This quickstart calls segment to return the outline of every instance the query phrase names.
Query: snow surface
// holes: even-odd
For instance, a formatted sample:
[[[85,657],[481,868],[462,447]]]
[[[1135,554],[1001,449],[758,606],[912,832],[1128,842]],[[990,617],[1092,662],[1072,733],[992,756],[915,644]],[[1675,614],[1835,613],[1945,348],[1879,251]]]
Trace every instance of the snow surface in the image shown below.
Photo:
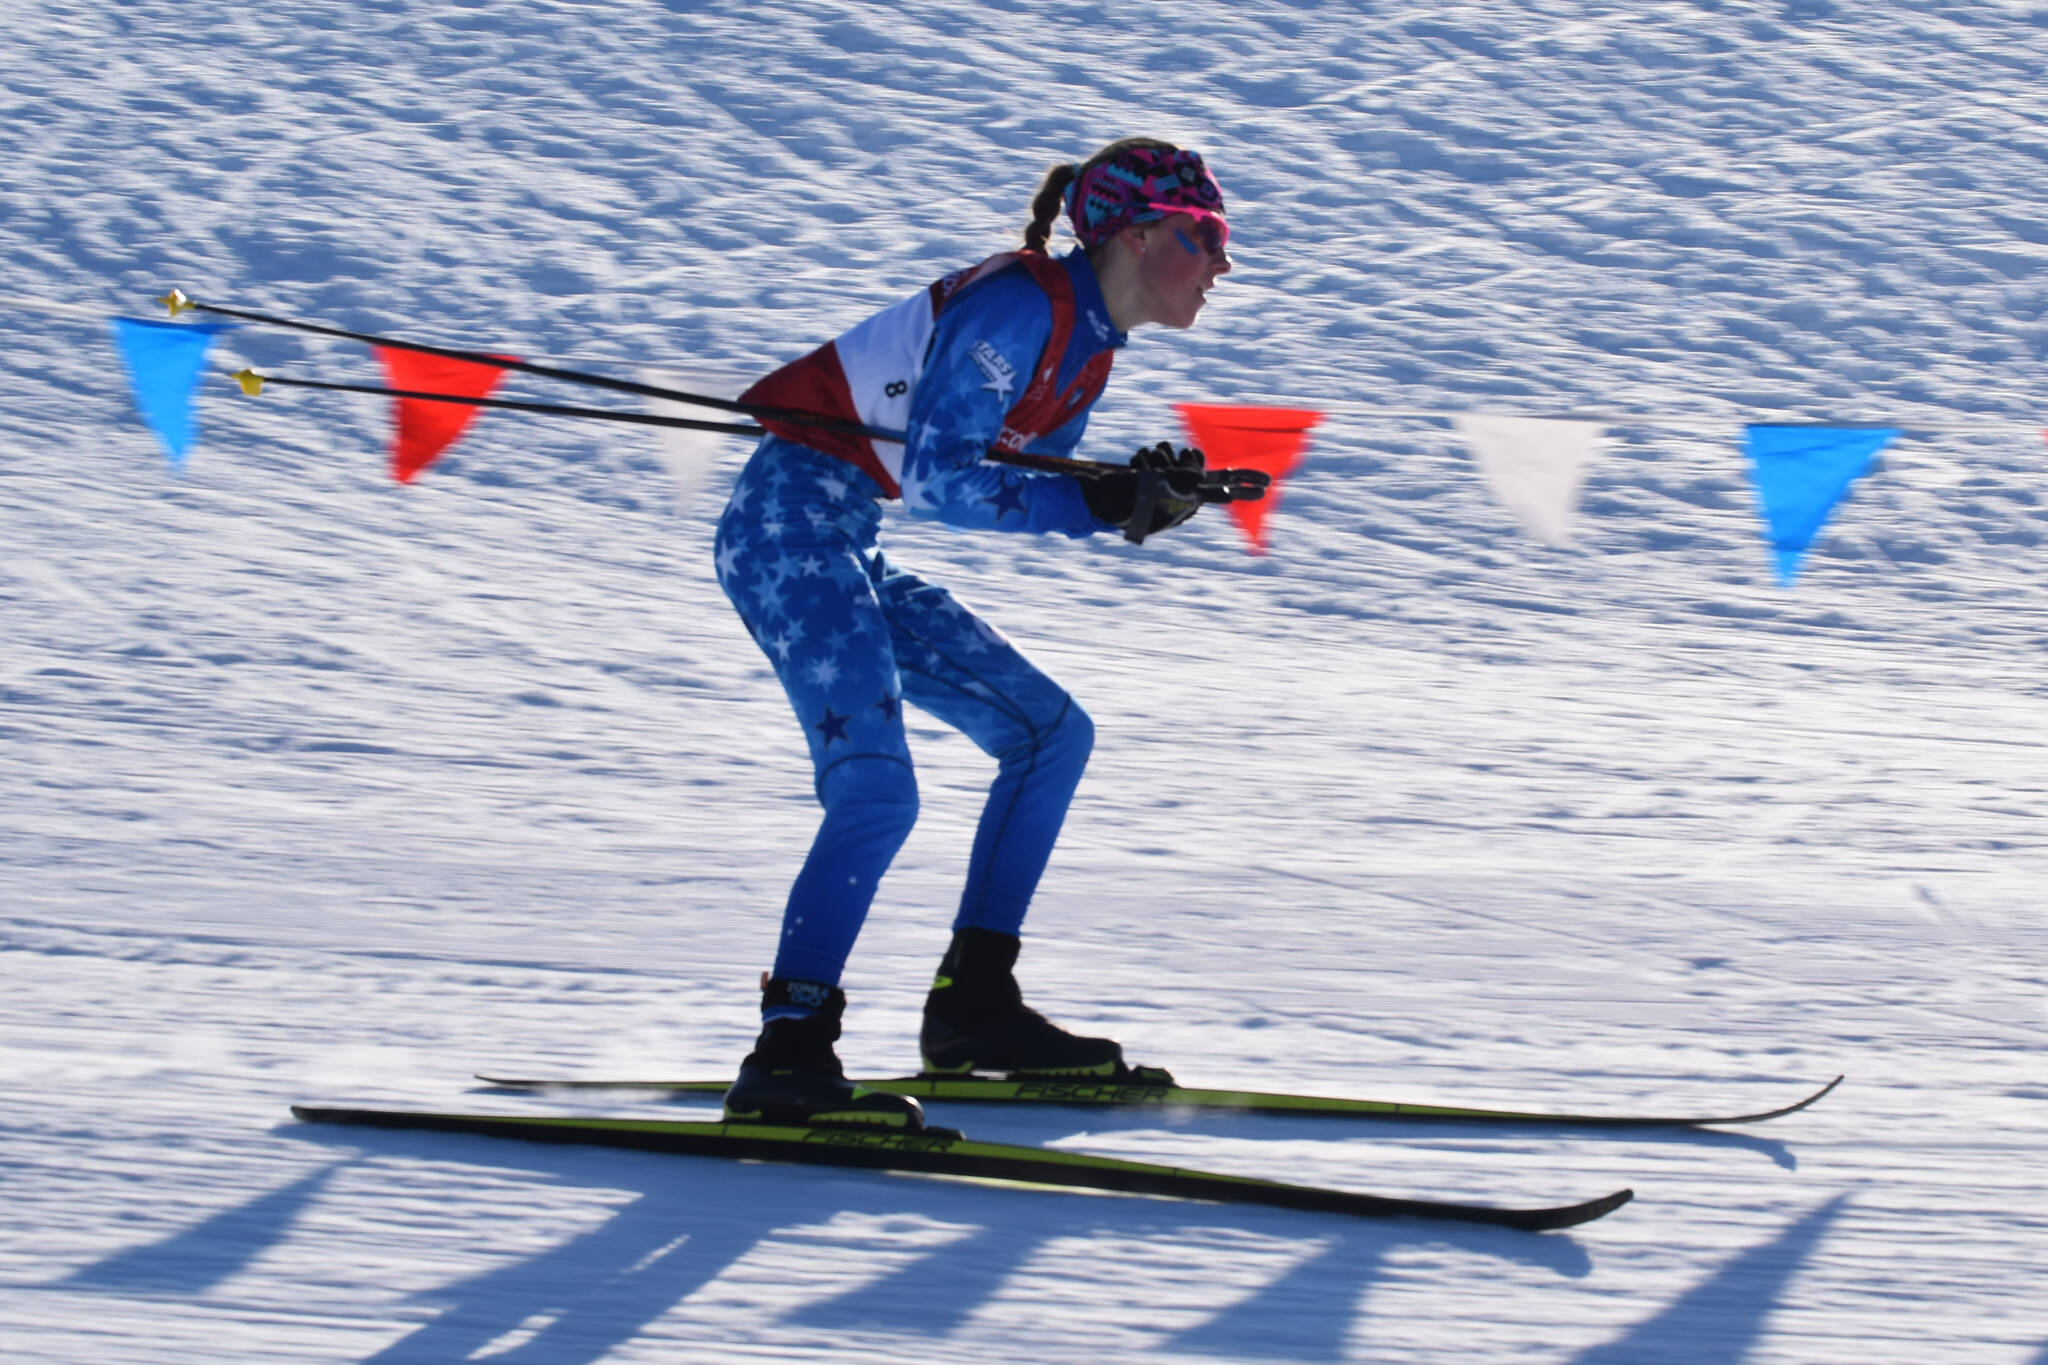
[[[1048,3],[279,3],[254,5],[16,3],[0,118],[0,254],[10,295],[84,310],[19,312],[0,344],[0,951],[0,1358],[36,1362],[893,1360],[974,1361],[2048,1362],[2043,875],[2043,394],[2048,9],[2029,3]],[[1544,1236],[296,1125],[294,1099],[689,1113],[617,1094],[570,1102],[468,1092],[474,1067],[718,1075],[744,1051],[780,902],[814,819],[803,752],[770,676],[712,582],[708,539],[736,444],[681,510],[648,432],[493,415],[416,487],[386,481],[376,401],[211,385],[191,471],[171,477],[125,398],[101,319],[163,292],[611,367],[749,376],[1012,237],[1042,167],[1137,130],[1207,149],[1230,195],[1240,263],[1193,334],[1141,334],[1096,418],[1099,456],[1171,433],[1171,400],[1319,402],[1333,411],[1256,560],[1217,516],[1138,549],[891,526],[894,552],[980,605],[1085,702],[1102,734],[1024,958],[1034,1001],[1200,1083],[1464,1102],[1681,1108],[1770,1105],[1845,1070],[1821,1107],[1757,1130],[1663,1135],[953,1109],[976,1134],[1394,1193],[1542,1203],[1634,1185],[1639,1202],[1578,1232]],[[917,723],[926,809],[853,960],[847,1058],[862,1070],[910,1066],[922,989],[944,940],[988,763],[953,733]],[[1774,587],[1737,448],[1745,419],[1918,422],[1842,509],[1795,591]],[[1576,552],[1517,539],[1446,424],[1391,412],[1626,413],[1588,484]],[[374,381],[360,349],[250,328],[221,361]]]

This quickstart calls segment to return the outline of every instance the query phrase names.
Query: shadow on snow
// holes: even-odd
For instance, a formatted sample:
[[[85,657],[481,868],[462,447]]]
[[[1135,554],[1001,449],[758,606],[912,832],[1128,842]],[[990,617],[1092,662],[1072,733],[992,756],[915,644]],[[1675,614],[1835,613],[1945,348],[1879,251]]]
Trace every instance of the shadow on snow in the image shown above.
[[[493,1365],[587,1365],[635,1336],[768,1241],[790,1242],[792,1226],[815,1227],[844,1214],[919,1220],[964,1232],[940,1247],[891,1247],[874,1259],[888,1269],[850,1289],[829,1289],[790,1308],[788,1286],[778,1286],[763,1316],[789,1328],[939,1339],[958,1331],[1053,1240],[1081,1235],[1153,1240],[1249,1233],[1263,1239],[1313,1241],[1319,1249],[1278,1281],[1218,1315],[1193,1305],[1162,1315],[1178,1346],[1200,1340],[1204,1351],[1311,1360],[1339,1358],[1359,1300],[1389,1252],[1403,1246],[1449,1247],[1578,1278],[1590,1272],[1592,1260],[1572,1236],[1422,1221],[1351,1224],[1332,1237],[1330,1219],[1320,1215],[1046,1190],[1026,1191],[960,1182],[795,1166],[724,1166],[681,1175],[687,1164],[653,1154],[584,1151],[482,1138],[383,1132],[366,1144],[364,1135],[293,1132],[297,1136],[371,1157],[421,1157],[537,1173],[548,1181],[641,1192],[601,1226],[526,1259],[484,1271],[425,1296],[445,1311],[366,1361],[375,1365],[427,1365],[468,1358],[490,1346]],[[1200,1325],[1181,1327],[1188,1314],[1206,1315]]]
[[[1658,1314],[1615,1339],[1579,1355],[1572,1365],[1634,1365],[1645,1361],[1682,1360],[1695,1365],[1738,1365],[1759,1341],[1789,1282],[1811,1255],[1847,1202],[1848,1195],[1838,1195],[1795,1221],[1771,1241],[1741,1252]]]
[[[53,1286],[57,1288],[146,1294],[201,1295],[244,1269],[260,1254],[283,1241],[301,1215],[348,1160],[326,1165],[282,1188],[208,1218],[169,1237],[144,1246],[122,1250],[80,1270]]]
[[[874,1258],[883,1272],[849,1289],[830,1288],[789,1308],[786,1285],[775,1293],[782,1326],[828,1333],[865,1332],[939,1340],[962,1329],[1057,1238],[1095,1234],[1139,1241],[1249,1233],[1313,1246],[1268,1283],[1216,1311],[1187,1306],[1162,1315],[1163,1347],[1187,1353],[1310,1361],[1343,1360],[1359,1305],[1392,1251],[1411,1246],[1449,1247],[1576,1279],[1591,1272],[1591,1258],[1572,1236],[1417,1221],[1341,1224],[1314,1214],[1041,1191],[803,1167],[704,1167],[687,1176],[673,1159],[638,1153],[592,1152],[446,1135],[380,1134],[374,1139],[293,1128],[294,1137],[349,1151],[350,1156],[148,1246],[123,1250],[73,1274],[58,1287],[106,1292],[198,1295],[210,1291],[283,1241],[337,1172],[367,1157],[416,1157],[532,1172],[551,1182],[640,1192],[601,1225],[534,1256],[484,1271],[424,1296],[443,1311],[368,1360],[379,1365],[423,1365],[467,1358],[487,1348],[502,1365],[586,1365],[625,1343],[769,1240],[789,1241],[792,1225],[816,1226],[843,1214],[918,1219],[961,1232],[940,1246],[890,1247]],[[1656,1316],[1578,1357],[1575,1365],[1683,1358],[1708,1364],[1740,1361],[1760,1337],[1785,1288],[1843,1208],[1846,1195],[1819,1206],[1767,1243],[1739,1254]]]

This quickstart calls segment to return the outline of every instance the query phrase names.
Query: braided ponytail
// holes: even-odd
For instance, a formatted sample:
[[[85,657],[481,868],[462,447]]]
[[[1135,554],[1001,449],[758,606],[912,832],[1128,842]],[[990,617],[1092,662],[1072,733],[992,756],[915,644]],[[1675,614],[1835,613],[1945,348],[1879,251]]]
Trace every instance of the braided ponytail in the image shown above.
[[[1023,249],[1028,252],[1046,253],[1052,230],[1064,205],[1066,190],[1077,177],[1080,168],[1071,163],[1063,163],[1050,168],[1031,203],[1032,219],[1023,232]]]

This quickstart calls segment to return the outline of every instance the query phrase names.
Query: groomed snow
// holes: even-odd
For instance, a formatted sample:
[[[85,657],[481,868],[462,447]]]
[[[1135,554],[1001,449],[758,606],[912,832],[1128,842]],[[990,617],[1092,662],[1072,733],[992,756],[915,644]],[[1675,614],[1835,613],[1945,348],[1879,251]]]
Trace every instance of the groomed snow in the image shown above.
[[[2048,11],[2027,3],[1274,4],[318,3],[137,3],[14,5],[0,116],[0,263],[15,311],[0,367],[0,1358],[62,1365],[181,1361],[731,1361],[2048,1362],[2043,863],[2044,445]],[[1543,1236],[297,1125],[293,1100],[692,1113],[624,1095],[542,1099],[475,1092],[475,1068],[719,1075],[745,1050],[780,903],[815,813],[794,722],[710,573],[709,526],[743,447],[724,442],[683,505],[650,433],[493,414],[415,487],[386,480],[377,402],[209,383],[192,467],[174,478],[127,400],[103,321],[177,285],[199,299],[635,372],[755,375],[951,268],[1010,244],[1043,167],[1137,130],[1201,146],[1230,193],[1239,263],[1193,334],[1140,334],[1098,414],[1089,451],[1106,459],[1173,432],[1172,400],[1326,405],[1331,413],[1255,559],[1215,514],[1141,548],[963,535],[891,518],[895,556],[957,589],[1071,688],[1099,723],[1098,752],[1034,914],[1024,968],[1034,1002],[1198,1083],[1474,1103],[1679,1109],[1769,1106],[1846,1071],[1822,1106],[1756,1130],[1667,1135],[950,1109],[974,1134],[1395,1193],[1545,1203],[1633,1185],[1638,1202],[1584,1230]],[[862,1071],[906,1068],[990,765],[960,737],[917,720],[924,812],[853,959],[846,1059]],[[1743,421],[1891,421],[1909,429],[1840,511],[1793,591],[1774,586],[1738,448]],[[1446,423],[1388,414],[1445,410],[1624,415],[1586,490],[1576,552],[1519,539]],[[248,328],[217,363],[374,382],[361,349]]]

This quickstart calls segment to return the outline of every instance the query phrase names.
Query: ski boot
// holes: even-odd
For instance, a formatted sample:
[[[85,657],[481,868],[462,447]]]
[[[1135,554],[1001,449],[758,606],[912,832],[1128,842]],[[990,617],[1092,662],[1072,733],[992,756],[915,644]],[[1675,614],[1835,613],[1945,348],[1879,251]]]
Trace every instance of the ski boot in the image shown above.
[[[838,987],[763,975],[764,1010],[778,1006],[810,1009],[806,1015],[768,1019],[723,1100],[726,1121],[837,1127],[876,1126],[903,1131],[925,1131],[923,1112],[915,1099],[870,1090],[847,1080],[832,1045],[840,1036],[846,997]]]
[[[1120,1045],[1111,1039],[1079,1037],[1058,1027],[1024,1004],[1013,970],[1021,945],[1019,938],[989,929],[957,929],[927,999],[920,1038],[925,1075],[956,1075],[985,1072],[1022,1076],[1129,1080],[1140,1074],[1124,1064]],[[1147,1082],[1166,1073],[1145,1069]]]

